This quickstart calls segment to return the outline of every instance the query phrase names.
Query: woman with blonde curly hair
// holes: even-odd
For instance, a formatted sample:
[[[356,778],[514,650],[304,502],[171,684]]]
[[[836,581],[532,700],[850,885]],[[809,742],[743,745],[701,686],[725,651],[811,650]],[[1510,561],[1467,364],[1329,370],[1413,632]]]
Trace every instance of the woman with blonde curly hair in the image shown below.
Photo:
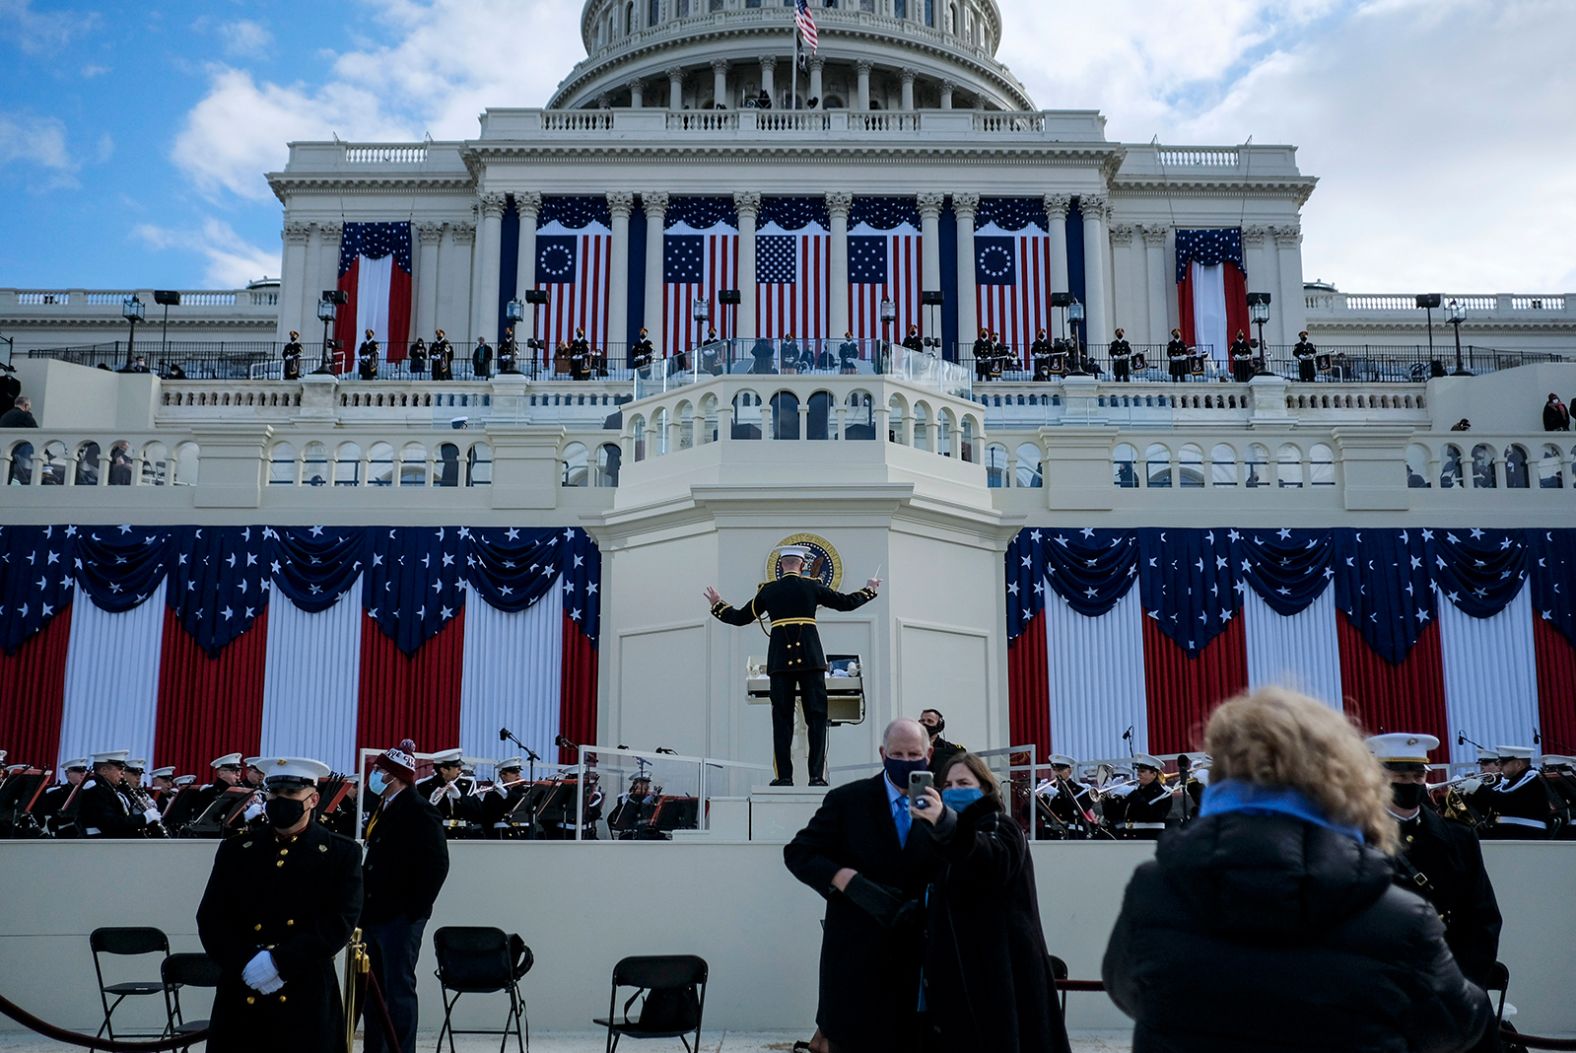
[[[1487,994],[1464,978],[1446,946],[1439,918],[1420,897],[1392,885],[1391,861],[1396,839],[1387,777],[1347,718],[1312,699],[1280,688],[1266,688],[1224,702],[1207,721],[1204,748],[1213,758],[1211,781],[1195,822],[1160,841],[1156,858],[1135,871],[1106,953],[1102,972],[1111,998],[1136,1021],[1133,1053],[1359,1050],[1374,1053],[1454,1053],[1472,1048],[1492,1020]]]

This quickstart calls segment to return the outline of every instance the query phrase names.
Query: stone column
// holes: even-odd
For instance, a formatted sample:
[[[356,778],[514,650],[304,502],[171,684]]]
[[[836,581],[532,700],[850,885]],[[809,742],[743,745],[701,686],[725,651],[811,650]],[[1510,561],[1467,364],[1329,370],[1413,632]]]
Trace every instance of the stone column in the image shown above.
[[[337,289],[338,273],[338,261],[343,233],[343,225],[336,222],[317,225],[316,278],[310,291],[313,318],[315,322],[315,304],[320,299],[322,291]]]
[[[302,222],[286,222],[282,232],[284,248],[281,273],[281,299],[276,338],[280,341],[288,340],[288,331],[293,329],[304,332],[308,331],[305,326],[308,306],[316,302],[320,290],[309,290],[308,246],[311,235],[311,224]]]
[[[825,58],[817,56],[812,58],[809,63],[810,84],[808,98],[815,98],[824,102],[823,87],[823,75],[825,63]]]
[[[749,342],[756,337],[758,325],[754,292],[756,277],[756,243],[757,221],[762,196],[757,192],[742,191],[734,194],[739,226],[738,281],[740,296],[735,337]],[[805,334],[796,334],[802,338]]]
[[[668,80],[669,91],[668,98],[668,109],[673,110],[681,110],[683,106],[683,89],[684,71],[677,67],[671,67],[665,70]]]
[[[713,102],[731,106],[731,101],[728,94],[728,82],[727,73],[730,65],[727,59],[716,59],[711,62],[713,74]]]
[[[643,81],[639,79],[635,79],[630,82],[628,86],[631,95],[630,108],[637,109],[643,108],[643,92],[644,88]]]
[[[832,337],[839,340],[849,328],[848,275],[848,238],[849,216],[853,199],[852,193],[834,190],[826,195],[830,222],[831,254],[829,289],[829,324]]]
[[[1242,230],[1246,287],[1249,292],[1269,291],[1273,295],[1272,306],[1278,308],[1279,290],[1275,262],[1265,251],[1269,228],[1262,226],[1244,226]]]
[[[1091,346],[1114,339],[1114,328],[1133,329],[1132,323],[1147,315],[1147,298],[1144,294],[1144,264],[1141,258],[1135,261],[1133,249],[1136,227],[1126,224],[1115,224],[1111,228],[1113,286],[1108,331],[1104,333],[1092,333],[1089,342]]]
[[[1069,292],[1070,265],[1066,229],[1066,220],[1072,199],[1067,194],[1049,194],[1043,199],[1048,219],[1048,230],[1051,246],[1051,288],[1053,292]]]
[[[856,108],[861,111],[868,111],[870,107],[870,85],[873,63],[866,60],[861,60],[856,64],[857,80]]]
[[[663,322],[663,258],[665,213],[669,200],[668,192],[642,192],[641,198],[647,224],[646,243],[644,317],[642,324],[650,330],[659,354],[668,355],[669,349],[665,347],[666,328]]]
[[[1088,194],[1080,196],[1083,219],[1085,276],[1086,281],[1085,326],[1085,334],[1101,334],[1108,331],[1107,267],[1106,262],[1108,200],[1104,195]]]
[[[1279,280],[1279,288],[1273,300],[1280,302],[1277,310],[1273,305],[1274,316],[1281,320],[1282,344],[1295,344],[1299,332],[1306,327],[1306,305],[1300,249],[1301,237],[1300,226],[1292,225],[1272,228],[1276,249]]]
[[[634,205],[634,193],[626,191],[614,191],[607,194],[611,217],[612,240],[611,247],[608,324],[605,350],[609,361],[627,359],[628,335],[629,269],[629,223]]]
[[[775,71],[778,60],[776,56],[763,56],[760,60],[760,68],[761,88],[772,101],[774,106],[779,104],[776,96]]]
[[[974,339],[978,326],[976,294],[975,241],[975,219],[981,196],[975,193],[958,193],[953,195],[957,227],[958,307],[958,329],[960,345],[965,346]],[[1024,349],[1014,348],[1020,355]]]
[[[503,193],[487,192],[478,197],[479,227],[475,247],[477,286],[473,291],[473,325],[469,338],[472,344],[477,336],[484,336],[492,345],[497,342],[498,309],[501,263],[501,220],[506,207],[506,197]]]
[[[438,298],[438,265],[439,245],[443,232],[443,225],[439,223],[420,223],[416,229],[419,247],[416,263],[415,287],[416,313],[411,341],[417,336],[430,340],[436,321]]]
[[[940,88],[940,108],[944,110],[949,110],[953,109],[954,99],[955,83],[950,80],[942,80]]]
[[[516,207],[519,214],[519,235],[516,282],[514,296],[524,304],[524,314],[515,334],[522,359],[537,353],[525,347],[525,339],[536,336],[536,305],[524,302],[525,292],[535,288],[536,251],[537,235],[543,195],[535,191],[515,192]]]
[[[944,194],[937,192],[926,192],[918,194],[917,201],[921,222],[922,244],[922,290],[936,291],[941,289],[941,264],[939,219],[944,203]],[[919,314],[922,332],[927,336],[940,337],[941,332],[931,332],[928,325],[931,313],[921,306]],[[902,322],[900,317],[890,335],[890,340],[899,341],[907,334],[900,329]]]
[[[1146,276],[1145,287],[1147,306],[1147,332],[1141,339],[1150,344],[1163,344],[1169,340],[1170,303],[1175,287],[1174,283],[1168,282],[1165,267],[1165,247],[1169,230],[1166,226],[1146,225],[1141,228],[1145,249]]]
[[[469,330],[472,315],[470,309],[473,287],[476,279],[472,249],[476,238],[476,226],[466,221],[447,226],[448,242],[440,244],[440,270],[444,275],[443,283],[447,290],[447,295],[440,294],[440,315],[435,325],[445,328],[448,339],[462,351],[473,341],[474,335],[469,332],[455,332],[455,322]]]
[[[914,87],[917,74],[912,68],[904,68],[901,72],[901,100],[900,109],[906,112],[912,112],[915,108],[915,94]]]

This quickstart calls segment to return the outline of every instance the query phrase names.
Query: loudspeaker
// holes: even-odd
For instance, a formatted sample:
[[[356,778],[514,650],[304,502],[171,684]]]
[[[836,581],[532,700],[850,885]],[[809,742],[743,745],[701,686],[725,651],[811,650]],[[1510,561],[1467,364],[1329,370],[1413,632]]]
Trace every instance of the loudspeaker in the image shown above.
[[[153,296],[155,304],[162,305],[179,305],[181,302],[181,292],[174,290],[154,290]]]
[[[1069,307],[1077,301],[1071,292],[1053,292],[1051,298],[1051,306],[1064,308]]]
[[[544,290],[531,289],[526,291],[523,298],[526,303],[536,305],[546,305],[549,301],[549,294]]]
[[[348,304],[348,294],[346,291],[335,289],[324,290],[321,295],[321,300],[333,303],[342,306]]]
[[[1435,293],[1433,294],[1419,294],[1416,298],[1416,306],[1419,308],[1439,308],[1442,302],[1442,298],[1441,294]]]
[[[719,290],[718,297],[719,304],[737,306],[741,303],[741,295],[739,290],[735,289]]]
[[[1272,295],[1267,292],[1248,292],[1246,295],[1246,301],[1249,306],[1262,305],[1269,305],[1272,301]]]
[[[921,300],[923,306],[942,306],[944,302],[944,294],[940,291],[922,291]]]

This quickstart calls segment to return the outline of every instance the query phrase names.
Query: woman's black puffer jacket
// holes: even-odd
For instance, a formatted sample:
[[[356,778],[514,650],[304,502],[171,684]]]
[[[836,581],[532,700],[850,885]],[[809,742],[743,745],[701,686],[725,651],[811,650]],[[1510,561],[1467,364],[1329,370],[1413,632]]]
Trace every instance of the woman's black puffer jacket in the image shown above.
[[[1470,1049],[1492,1021],[1488,995],[1463,977],[1445,943],[1440,919],[1421,898],[1393,886],[1389,860],[1381,853],[1325,828],[1287,816],[1234,813],[1202,818],[1159,842],[1157,858],[1135,871],[1104,959],[1103,975],[1110,997],[1136,1021],[1133,1053],[1271,1053],[1277,1051],[1392,1053],[1450,1053]]]

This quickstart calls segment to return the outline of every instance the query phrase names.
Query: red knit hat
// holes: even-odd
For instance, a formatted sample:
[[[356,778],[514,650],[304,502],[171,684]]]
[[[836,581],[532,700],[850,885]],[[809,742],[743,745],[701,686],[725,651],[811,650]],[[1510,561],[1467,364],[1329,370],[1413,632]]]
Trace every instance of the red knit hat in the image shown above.
[[[408,784],[414,784],[416,780],[415,767],[415,745],[412,739],[401,739],[399,746],[390,748],[373,759],[372,764],[374,768],[380,768]]]

